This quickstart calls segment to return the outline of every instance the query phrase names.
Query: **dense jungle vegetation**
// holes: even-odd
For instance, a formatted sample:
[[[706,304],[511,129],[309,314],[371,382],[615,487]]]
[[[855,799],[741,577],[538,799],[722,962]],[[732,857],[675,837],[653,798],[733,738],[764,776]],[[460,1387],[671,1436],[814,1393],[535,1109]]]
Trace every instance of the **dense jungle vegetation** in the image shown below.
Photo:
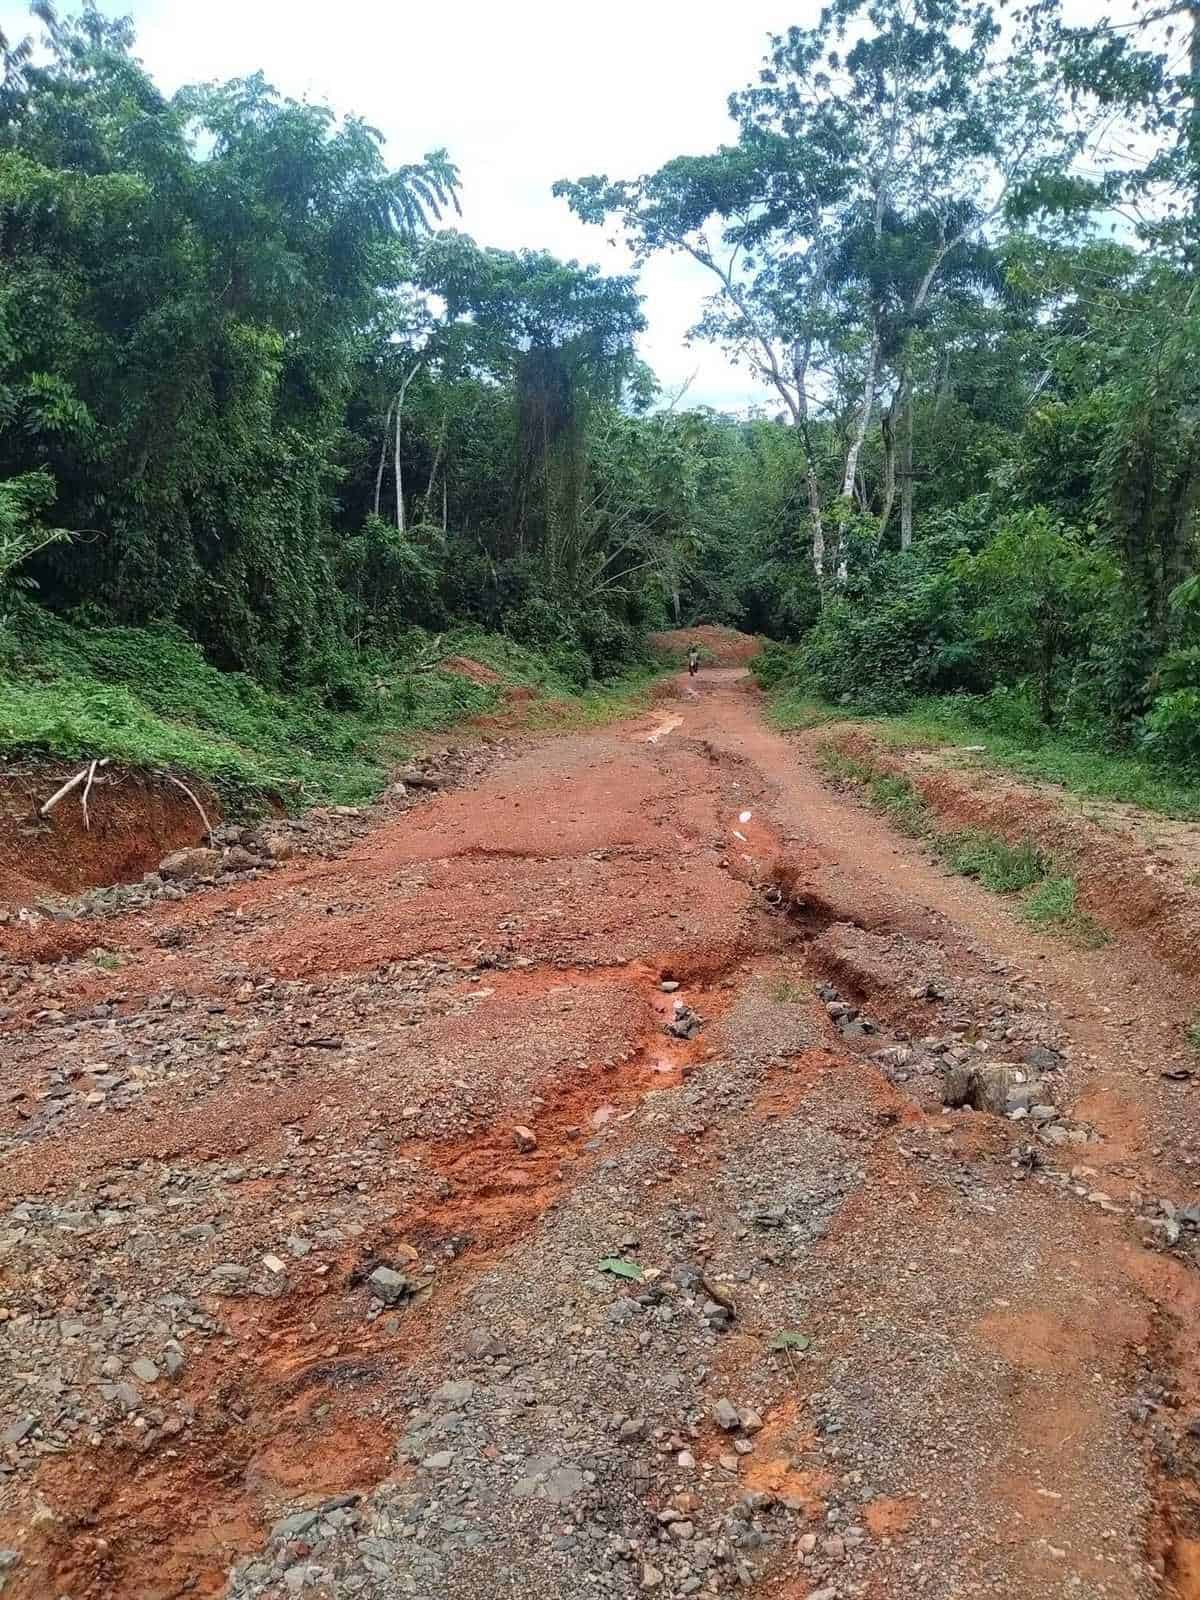
[[[945,713],[1035,746],[1048,737],[1132,754],[1200,779],[1200,5],[1163,3],[1087,29],[1067,26],[1052,0],[1013,14],[967,0],[836,0],[814,23],[776,38],[756,83],[731,93],[729,143],[640,176],[566,178],[555,189],[579,217],[627,237],[638,261],[675,251],[706,269],[713,294],[692,337],[715,342],[759,377],[770,400],[756,417],[729,417],[664,396],[635,351],[644,320],[635,277],[477,242],[455,227],[460,178],[446,150],[389,168],[378,135],[360,120],[280,96],[262,76],[162,94],[139,62],[130,26],[89,7],[72,19],[35,5],[31,39],[4,39],[0,100],[0,750],[44,749],[191,765],[244,787],[285,768],[312,793],[338,788],[316,770],[351,762],[371,726],[431,725],[487,697],[436,672],[436,641],[463,640],[504,674],[569,692],[638,664],[649,626],[723,620],[779,640],[762,673],[826,701],[889,711],[937,696]]]

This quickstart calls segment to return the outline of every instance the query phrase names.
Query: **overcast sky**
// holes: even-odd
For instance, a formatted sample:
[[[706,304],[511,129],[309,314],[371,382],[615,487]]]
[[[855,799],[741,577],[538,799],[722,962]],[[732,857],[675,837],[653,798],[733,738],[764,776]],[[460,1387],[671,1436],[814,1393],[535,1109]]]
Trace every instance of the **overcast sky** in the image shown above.
[[[601,172],[616,178],[634,176],[677,154],[701,152],[733,134],[725,109],[726,95],[752,79],[772,32],[815,17],[819,0],[743,0],[737,8],[711,0],[613,0],[587,7],[561,0],[391,0],[340,0],[335,6],[306,0],[101,0],[105,12],[132,15],[138,28],[138,52],[156,80],[168,91],[184,83],[261,71],[282,91],[363,115],[385,135],[388,158],[397,164],[444,145],[462,169],[463,227],[482,243],[511,248],[529,245],[620,271],[628,261],[599,228],[585,227],[549,191],[555,179]],[[707,275],[698,266],[663,258],[645,268],[641,281],[649,327],[641,351],[668,389],[696,374],[687,401],[734,409],[767,397],[759,385],[704,344],[685,349],[684,332],[698,313]],[[10,38],[30,29],[26,5],[0,0],[0,21]],[[72,0],[59,0],[62,13],[75,9]]]

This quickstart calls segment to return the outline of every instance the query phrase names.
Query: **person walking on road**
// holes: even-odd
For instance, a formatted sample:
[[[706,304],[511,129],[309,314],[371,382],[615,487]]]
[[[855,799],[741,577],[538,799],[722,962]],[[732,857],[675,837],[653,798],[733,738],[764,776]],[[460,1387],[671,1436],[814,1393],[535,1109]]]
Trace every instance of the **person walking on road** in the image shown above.
[[[699,653],[697,647],[693,644],[688,651],[688,666],[689,676],[695,676],[697,672],[699,664]]]

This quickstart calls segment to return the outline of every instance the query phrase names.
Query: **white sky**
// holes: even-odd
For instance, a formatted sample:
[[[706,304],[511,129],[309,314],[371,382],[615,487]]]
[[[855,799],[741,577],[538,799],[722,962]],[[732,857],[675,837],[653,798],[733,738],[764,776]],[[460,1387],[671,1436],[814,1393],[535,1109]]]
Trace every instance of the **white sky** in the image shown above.
[[[138,31],[138,53],[161,87],[262,71],[287,94],[327,101],[336,111],[360,113],[385,135],[388,159],[397,164],[443,144],[462,169],[463,228],[485,245],[543,247],[615,271],[628,265],[624,251],[609,246],[607,231],[579,224],[549,190],[555,179],[596,173],[632,177],[682,153],[699,153],[734,135],[724,107],[728,93],[752,81],[772,31],[815,19],[820,0],[743,0],[738,8],[713,0],[612,0],[588,7],[562,0],[342,0],[335,6],[304,0],[101,0],[106,13],[133,15]],[[735,409],[768,397],[760,385],[705,344],[686,349],[683,334],[698,314],[707,274],[695,264],[659,257],[644,269],[641,280],[649,326],[641,351],[667,390],[696,375],[685,402]],[[32,27],[25,5],[0,0],[0,27],[18,38]],[[76,9],[73,0],[59,0],[65,15]]]

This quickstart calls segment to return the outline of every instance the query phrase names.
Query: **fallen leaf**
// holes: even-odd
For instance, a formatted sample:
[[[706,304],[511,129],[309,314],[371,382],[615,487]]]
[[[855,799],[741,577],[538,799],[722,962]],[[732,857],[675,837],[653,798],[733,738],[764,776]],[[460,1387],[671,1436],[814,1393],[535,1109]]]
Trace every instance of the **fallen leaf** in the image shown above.
[[[637,1263],[618,1258],[603,1258],[599,1264],[600,1270],[621,1278],[637,1281],[643,1281],[643,1270]]]
[[[797,1330],[784,1329],[780,1331],[769,1345],[769,1350],[773,1352],[780,1352],[788,1350],[796,1350],[803,1351],[809,1348],[812,1342],[811,1337]]]

